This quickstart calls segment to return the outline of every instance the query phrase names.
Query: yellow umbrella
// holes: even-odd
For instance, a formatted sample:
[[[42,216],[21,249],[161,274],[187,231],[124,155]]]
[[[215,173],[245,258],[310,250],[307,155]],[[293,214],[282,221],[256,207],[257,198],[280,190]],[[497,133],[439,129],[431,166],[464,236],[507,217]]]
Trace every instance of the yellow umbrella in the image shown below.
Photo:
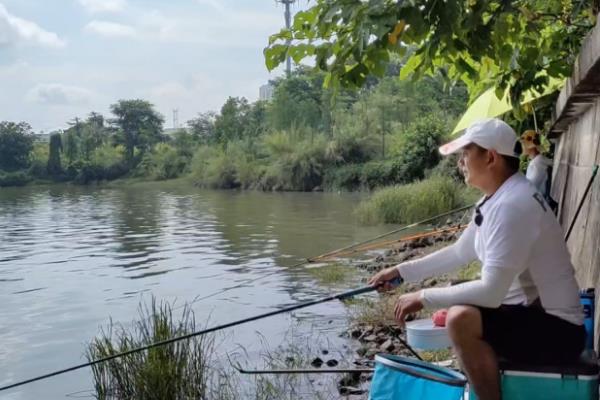
[[[479,96],[468,108],[461,118],[452,132],[453,135],[467,128],[476,121],[483,118],[490,118],[498,116],[510,111],[512,108],[507,89],[503,98],[499,99],[496,97],[495,88],[492,87]],[[540,98],[550,94],[564,85],[564,80],[551,78],[548,85],[541,94],[532,89],[526,92],[524,98],[521,104],[527,104],[538,98]]]

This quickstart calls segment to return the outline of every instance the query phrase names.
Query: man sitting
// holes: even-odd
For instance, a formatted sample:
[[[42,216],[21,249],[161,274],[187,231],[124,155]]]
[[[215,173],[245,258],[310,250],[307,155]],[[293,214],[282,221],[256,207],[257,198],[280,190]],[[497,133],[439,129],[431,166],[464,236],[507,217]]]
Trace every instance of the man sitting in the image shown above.
[[[456,243],[420,259],[408,261],[382,271],[372,277],[369,282],[385,290],[391,288],[386,282],[398,277],[411,282],[452,271],[476,259],[482,262],[481,279],[449,287],[427,289],[402,295],[398,298],[395,311],[398,322],[403,325],[406,315],[423,309],[449,307],[446,326],[455,351],[479,400],[500,400],[500,391],[497,355],[509,360],[533,363],[561,363],[576,359],[584,348],[585,332],[577,284],[561,227],[541,195],[519,171],[520,144],[513,129],[500,119],[486,119],[472,124],[461,137],[441,147],[440,152],[444,155],[461,151],[459,165],[467,184],[479,189],[485,195],[476,206],[472,221]]]

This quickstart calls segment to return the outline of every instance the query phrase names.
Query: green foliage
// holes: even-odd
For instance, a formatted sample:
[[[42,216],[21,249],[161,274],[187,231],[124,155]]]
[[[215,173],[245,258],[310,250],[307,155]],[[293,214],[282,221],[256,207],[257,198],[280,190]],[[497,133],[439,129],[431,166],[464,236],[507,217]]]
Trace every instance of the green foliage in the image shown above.
[[[208,143],[212,141],[216,140],[215,133],[215,120],[217,115],[213,112],[206,112],[202,113],[199,113],[197,117],[193,119],[188,121],[187,124],[191,134],[197,142],[202,143]]]
[[[174,147],[165,143],[157,143],[151,152],[147,153],[138,168],[143,171],[143,175],[151,177],[153,179],[159,180],[172,179],[178,177],[184,170],[187,164],[188,159],[184,156]]]
[[[250,111],[250,106],[248,102],[245,98],[229,97],[221,108],[221,112],[215,119],[215,132],[217,141],[224,143],[239,139],[243,136],[245,122]]]
[[[444,141],[445,134],[448,130],[448,124],[443,120],[434,116],[425,116],[417,119],[409,125],[401,134],[399,148],[395,150],[395,155],[403,168],[402,173],[402,181],[407,182],[418,179],[422,179],[426,170],[435,167],[441,159],[438,148]]]
[[[321,285],[330,286],[337,286],[346,283],[346,281],[353,272],[355,273],[356,269],[349,265],[335,264],[330,264],[326,265],[307,269],[307,273],[315,278]]]
[[[279,136],[273,135],[265,140],[270,155],[271,161],[262,178],[261,187],[267,190],[309,191],[322,188],[323,178],[323,172],[327,161],[325,155],[325,139],[321,137],[314,141],[304,140],[299,140],[294,143],[289,142],[285,144],[283,137],[290,138],[279,134]]]
[[[74,129],[69,129],[63,133],[63,149],[66,159],[67,163],[70,164],[74,162],[78,159],[80,153],[79,150],[79,145],[80,139]]]
[[[133,100],[119,100],[119,102],[110,106],[111,112],[117,117],[109,121],[118,129],[116,138],[118,143],[124,145],[125,149],[125,158],[129,167],[132,168],[137,164],[145,152],[158,142],[163,140],[162,132],[164,119],[161,115],[154,110],[154,106],[149,102],[138,99]],[[136,150],[138,154],[136,158]]]
[[[30,155],[31,160],[31,164],[29,168],[28,172],[31,177],[40,179],[44,179],[48,178],[47,166],[49,157],[49,153],[48,144],[41,142],[34,142],[33,150]]]
[[[284,130],[289,129],[293,126],[305,126],[315,129],[321,127],[322,116],[321,93],[322,93],[321,84],[313,81],[306,75],[296,74],[289,78],[278,81],[274,92],[273,101],[270,108],[271,126],[276,130]]]
[[[0,124],[0,170],[11,172],[28,168],[30,164],[30,153],[33,149],[33,135],[30,124],[23,122],[16,123],[3,120]]]
[[[103,115],[93,112],[85,119],[75,118],[61,136],[54,135],[45,156],[40,153],[30,171],[33,176],[58,180],[70,180],[81,184],[118,178],[127,175],[152,179],[169,179],[189,173],[198,185],[212,188],[310,191],[326,189],[337,190],[372,189],[422,178],[424,172],[434,167],[439,159],[436,149],[442,134],[449,128],[440,121],[451,120],[466,102],[464,86],[446,87],[440,75],[418,82],[403,82],[387,77],[381,79],[369,78],[368,87],[360,91],[340,91],[336,97],[322,87],[324,75],[299,67],[291,78],[275,80],[276,90],[273,101],[249,103],[245,98],[229,98],[218,114],[206,112],[189,121],[187,127],[167,136],[162,134],[162,117],[156,113],[150,103],[140,100],[123,100],[111,106],[115,118],[108,120],[111,125],[107,126]],[[398,73],[400,63],[396,58],[388,67],[386,73]]]
[[[125,160],[125,150],[124,146],[120,145],[115,146],[108,143],[104,143],[104,144],[95,149],[94,150],[90,158],[92,164],[101,166],[104,168],[108,168],[114,165],[119,164],[123,164]]]
[[[104,143],[109,134],[109,130],[105,125],[104,117],[100,114],[95,112],[91,112],[81,128],[82,133],[81,144],[81,151],[84,159],[89,160],[93,151]]]
[[[212,148],[205,146],[201,146],[197,151],[192,161],[192,174],[198,185],[212,188],[231,189],[239,187],[237,178],[236,161],[235,156],[233,151],[229,151],[220,147]]]
[[[539,87],[547,82],[548,77],[564,77],[570,73],[581,40],[594,25],[599,6],[596,1],[582,1],[575,5],[569,0],[538,1],[464,0],[435,1],[421,0],[399,2],[392,0],[367,1],[317,0],[309,9],[296,14],[291,29],[284,29],[270,37],[265,53],[267,68],[271,70],[283,62],[288,54],[297,62],[307,58],[315,57],[316,68],[327,73],[325,83],[334,86],[362,86],[370,75],[383,76],[390,58],[394,55],[405,56],[405,63],[400,77],[419,77],[441,70],[452,80],[461,80],[468,84],[472,97],[491,86],[499,86],[501,94],[509,86],[514,101],[526,90]]]
[[[477,279],[481,271],[481,261],[474,261],[464,266],[459,270],[457,272],[457,279],[464,280],[472,280]]]
[[[158,399],[224,399],[233,398],[227,393],[233,393],[233,388],[223,385],[215,385],[220,379],[221,369],[216,366],[214,337],[208,335],[201,335],[144,351],[135,353],[92,366],[96,399],[106,400],[137,399],[143,400]],[[168,303],[159,303],[153,298],[150,306],[139,305],[139,318],[130,329],[120,325],[112,324],[90,343],[86,355],[89,361],[110,356],[125,351],[188,334],[198,330],[192,310],[186,305],[179,318]]]
[[[328,141],[325,150],[325,155],[328,160],[336,165],[345,165],[351,163],[362,163],[370,161],[378,156],[380,149],[380,144],[377,138],[372,135],[362,136],[350,134],[348,135],[340,135],[333,139]]]
[[[63,148],[60,134],[55,133],[50,136],[49,149],[49,154],[47,164],[47,173],[51,176],[55,177],[61,175],[63,171],[61,161],[60,154]]]
[[[371,198],[359,204],[357,214],[361,222],[370,224],[385,223],[410,223],[437,215],[453,209],[462,206],[463,197],[461,193],[464,189],[464,185],[457,183],[449,177],[434,176],[426,180],[414,183],[381,189],[373,194]]]
[[[25,185],[32,180],[28,173],[24,171],[6,172],[0,171],[0,187],[21,186]]]
[[[175,148],[179,156],[183,157],[186,161],[186,162],[192,158],[195,150],[198,146],[200,141],[198,137],[192,133],[191,133],[186,130],[179,130],[172,135],[173,138],[170,144]]]
[[[106,143],[93,150],[89,160],[80,159],[73,163],[69,164],[67,171],[67,178],[72,179],[75,183],[82,184],[87,184],[91,182],[105,180],[113,180],[122,177],[127,174],[129,170],[124,157],[125,150],[123,146],[119,145],[116,147]]]

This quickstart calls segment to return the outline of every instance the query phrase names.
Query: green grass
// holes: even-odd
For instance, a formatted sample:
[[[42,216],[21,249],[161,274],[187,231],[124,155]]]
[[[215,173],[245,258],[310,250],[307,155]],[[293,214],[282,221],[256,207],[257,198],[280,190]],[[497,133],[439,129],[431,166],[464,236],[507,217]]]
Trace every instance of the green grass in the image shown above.
[[[377,298],[357,298],[349,300],[345,302],[349,307],[350,319],[354,324],[361,325],[386,326],[396,324],[394,313],[395,306],[398,295],[404,293],[401,286],[389,294],[384,295]]]
[[[159,399],[168,400],[206,398],[221,400],[236,399],[234,387],[229,379],[225,379],[215,361],[215,347],[214,336],[202,335],[170,344],[135,353],[92,366],[96,399],[105,400],[138,399],[142,400]],[[139,305],[139,319],[129,328],[122,325],[111,324],[104,330],[89,344],[86,355],[90,361],[119,353],[156,342],[187,334],[198,330],[193,313],[187,305],[179,317],[174,317],[172,307],[167,303],[159,303],[153,298],[150,305]]]
[[[474,261],[461,268],[457,273],[457,279],[464,280],[473,280],[478,278],[481,270],[481,263],[478,261]]]
[[[311,276],[317,280],[320,285],[331,286],[342,284],[348,281],[352,276],[356,275],[356,269],[350,266],[346,266],[341,264],[329,264],[327,265],[306,269]]]
[[[449,348],[445,349],[424,351],[419,352],[419,354],[424,361],[429,362],[437,362],[447,360],[452,358],[453,354],[452,350]]]
[[[359,204],[356,213],[361,222],[367,224],[390,223],[410,223],[437,215],[465,205],[465,186],[448,177],[434,176],[428,179],[414,183],[385,188],[375,192],[371,198]]]

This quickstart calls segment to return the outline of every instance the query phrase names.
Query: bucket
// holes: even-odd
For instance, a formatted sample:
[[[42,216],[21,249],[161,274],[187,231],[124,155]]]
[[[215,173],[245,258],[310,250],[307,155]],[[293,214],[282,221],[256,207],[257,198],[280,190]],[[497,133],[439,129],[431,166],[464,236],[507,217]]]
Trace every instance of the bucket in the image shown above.
[[[452,346],[445,327],[439,327],[434,325],[433,321],[429,318],[412,321],[407,323],[406,326],[407,342],[412,347],[423,350],[432,350],[446,348]]]
[[[420,400],[424,399],[447,400],[462,400],[465,394],[466,377],[458,371],[434,365],[414,359],[386,354],[377,354],[375,358],[375,370],[371,384],[369,400]]]
[[[592,350],[594,349],[594,327],[595,305],[595,292],[594,288],[590,288],[586,289],[582,289],[580,292],[580,301],[583,307],[584,313],[584,324],[586,332],[586,338],[585,349]]]

